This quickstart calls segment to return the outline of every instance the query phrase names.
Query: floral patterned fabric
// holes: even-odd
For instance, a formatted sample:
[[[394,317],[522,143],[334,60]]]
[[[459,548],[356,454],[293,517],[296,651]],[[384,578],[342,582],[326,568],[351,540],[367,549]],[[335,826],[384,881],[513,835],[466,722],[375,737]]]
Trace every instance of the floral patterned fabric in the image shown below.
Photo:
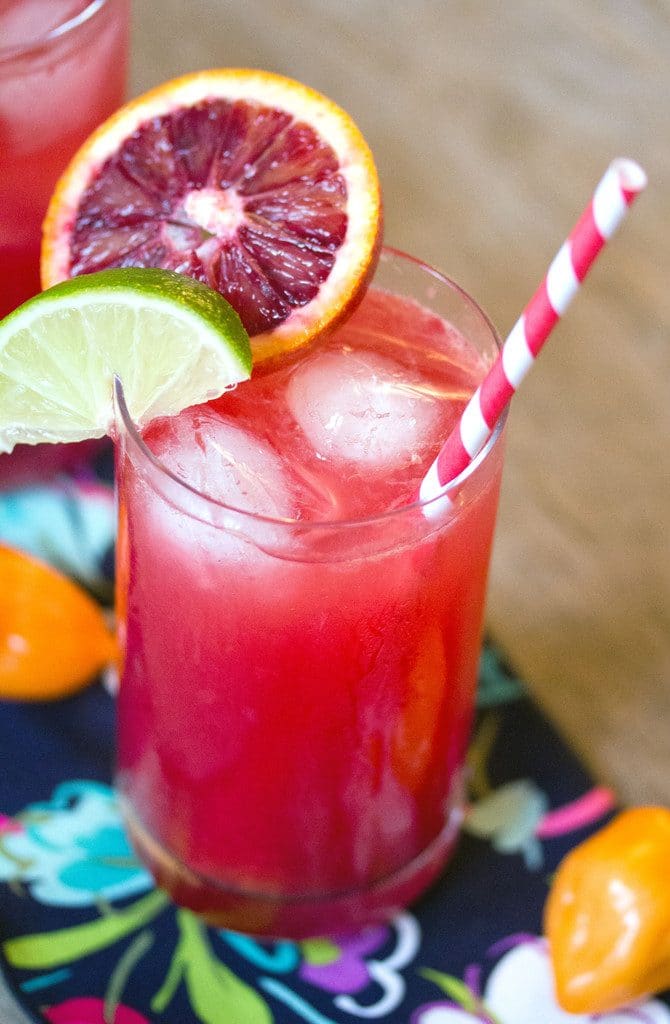
[[[481,708],[471,750],[471,803],[458,853],[441,880],[421,902],[388,925],[302,942],[257,942],[244,936],[205,928],[191,913],[173,907],[136,860],[124,834],[111,781],[114,703],[102,685],[57,704],[5,705],[0,708],[0,944],[7,983],[35,1020],[63,1024],[283,1024],[351,1024],[363,1020],[417,1024],[562,1024],[593,1019],[566,1015],[556,1007],[546,949],[540,935],[541,913],[551,873],[565,851],[603,821],[612,808],[611,792],[591,785],[583,771],[489,649],[482,660]],[[603,1024],[670,1024],[669,1007],[658,998],[630,1010],[597,1018]]]
[[[565,852],[606,820],[615,805],[611,791],[594,785],[490,647],[482,655],[477,723],[470,750],[470,794],[464,832],[455,857],[442,878],[420,902],[388,925],[301,942],[258,942],[240,935],[206,928],[192,913],[174,907],[137,861],[124,833],[112,784],[114,700],[99,683],[72,698],[51,704],[0,704],[0,961],[7,985],[29,1019],[56,1024],[351,1024],[361,1021],[413,1024],[560,1024],[598,1020],[602,1024],[670,1024],[670,1000],[654,999],[627,1010],[594,1018],[567,1016],[555,1004],[550,967],[541,931],[541,914],[552,872]],[[70,571],[104,599],[110,589],[111,495],[90,478],[23,495],[0,495],[0,539],[27,547]]]

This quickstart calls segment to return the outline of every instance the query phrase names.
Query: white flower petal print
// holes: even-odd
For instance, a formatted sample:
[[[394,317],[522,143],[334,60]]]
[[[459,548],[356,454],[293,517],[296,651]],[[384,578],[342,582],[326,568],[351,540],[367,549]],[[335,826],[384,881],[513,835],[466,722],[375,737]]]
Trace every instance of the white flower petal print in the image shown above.
[[[455,1007],[435,1006],[423,1010],[417,1020],[417,1024],[481,1024],[481,1019],[466,1011]]]
[[[649,1018],[649,1024],[670,1024],[670,1009],[665,1005],[655,1000],[652,1000],[639,1009]],[[610,1024],[616,1024],[616,1022],[610,1022]]]
[[[596,1016],[568,1014],[557,1005],[554,992],[554,982],[546,945],[542,939],[517,945],[505,955],[495,967],[487,982],[483,1000],[485,1005],[501,1024],[573,1024],[636,1024],[670,1024],[670,1010],[654,999],[633,1008]]]

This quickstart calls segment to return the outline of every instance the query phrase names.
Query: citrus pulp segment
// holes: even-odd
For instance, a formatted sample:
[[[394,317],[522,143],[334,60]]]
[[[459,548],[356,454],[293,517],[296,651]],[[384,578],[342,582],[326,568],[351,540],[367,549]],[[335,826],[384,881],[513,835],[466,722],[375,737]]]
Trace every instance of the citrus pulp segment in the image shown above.
[[[308,87],[281,76],[255,70],[221,69],[190,74],[165,84],[126,105],[95,132],[74,157],[56,189],[45,222],[42,253],[43,286],[111,266],[161,266],[193,277],[220,291],[236,309],[251,336],[255,361],[298,347],[344,318],[356,303],[375,266],[381,239],[381,202],[377,174],[369,148],[352,119],[334,103]]]
[[[113,422],[113,377],[121,378],[130,415],[141,425],[159,415],[168,415],[218,396],[251,373],[251,353],[247,335],[236,313],[219,294],[189,278],[166,270],[127,268],[104,271],[66,281],[34,297],[0,322],[0,451],[11,451],[15,444],[81,440],[109,433]]]

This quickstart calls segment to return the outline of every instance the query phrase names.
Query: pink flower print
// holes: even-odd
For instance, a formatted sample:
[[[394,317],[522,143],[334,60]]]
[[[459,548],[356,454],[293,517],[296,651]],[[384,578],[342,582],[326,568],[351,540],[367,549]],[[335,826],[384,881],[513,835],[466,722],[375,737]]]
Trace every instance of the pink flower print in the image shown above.
[[[52,1024],[106,1024],[104,999],[89,997],[79,997],[67,1000],[44,1011],[45,1018]],[[118,1005],[115,1010],[113,1018],[113,1024],[149,1024],[147,1018],[129,1007]]]

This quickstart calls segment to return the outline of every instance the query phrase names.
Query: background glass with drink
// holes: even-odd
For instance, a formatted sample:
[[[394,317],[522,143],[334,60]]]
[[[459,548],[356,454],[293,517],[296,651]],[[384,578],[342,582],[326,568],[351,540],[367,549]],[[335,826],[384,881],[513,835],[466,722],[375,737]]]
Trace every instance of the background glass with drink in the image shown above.
[[[5,0],[0,9],[0,317],[5,315],[40,289],[39,262],[41,226],[53,187],[72,154],[100,122],[106,119],[124,100],[126,85],[130,0]],[[51,446],[34,449],[20,448],[10,457],[0,455],[0,487],[41,477],[78,457],[77,449]]]

